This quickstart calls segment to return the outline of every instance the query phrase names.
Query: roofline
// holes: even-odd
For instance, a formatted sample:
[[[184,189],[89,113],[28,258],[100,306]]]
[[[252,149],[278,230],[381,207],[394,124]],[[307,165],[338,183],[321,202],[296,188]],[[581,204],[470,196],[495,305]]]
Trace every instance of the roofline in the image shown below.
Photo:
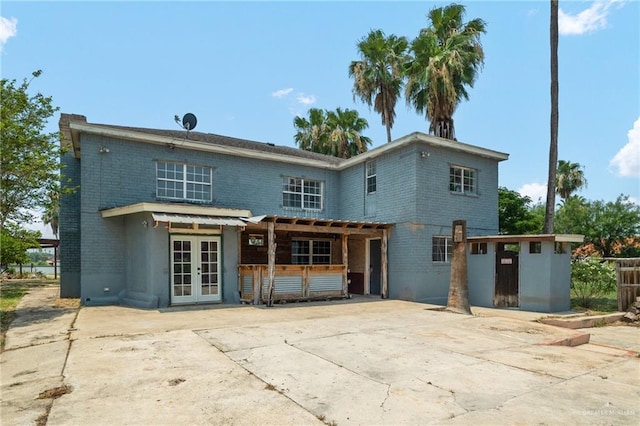
[[[153,134],[113,128],[99,125],[71,122],[70,126],[72,133],[77,132],[82,132],[96,135],[128,140],[159,145],[167,145],[194,150],[202,151],[234,156],[291,163],[301,165],[317,167],[322,163],[322,168],[329,169],[334,169],[335,165],[321,160],[295,157],[279,153],[277,154],[237,147],[231,147],[205,142],[167,136],[162,136]],[[80,142],[74,140],[74,147]]]
[[[530,235],[507,235],[485,236],[476,236],[468,237],[467,240],[471,242],[508,242],[531,241],[569,242],[572,243],[582,243],[584,240],[584,235],[576,234],[532,234]]]
[[[69,124],[72,136],[72,141],[76,157],[80,158],[79,139],[80,132],[109,137],[159,145],[169,145],[189,149],[241,157],[275,161],[340,171],[416,142],[423,143],[436,147],[446,148],[477,155],[499,161],[508,160],[509,154],[437,137],[418,132],[414,132],[401,138],[335,164],[318,159],[301,158],[281,153],[277,154],[236,147],[231,147],[198,141],[113,128],[100,125],[71,121]]]
[[[102,218],[106,218],[126,215],[144,212],[166,213],[173,214],[183,214],[207,216],[242,217],[252,217],[251,210],[194,205],[175,204],[153,203],[143,202],[134,204],[106,209],[100,211]]]
[[[414,132],[398,139],[380,146],[372,150],[347,159],[337,167],[340,169],[345,169],[361,162],[370,160],[399,148],[416,142],[423,143],[436,147],[446,148],[481,156],[499,161],[508,160],[509,154],[496,151],[464,143],[433,136],[420,132]]]

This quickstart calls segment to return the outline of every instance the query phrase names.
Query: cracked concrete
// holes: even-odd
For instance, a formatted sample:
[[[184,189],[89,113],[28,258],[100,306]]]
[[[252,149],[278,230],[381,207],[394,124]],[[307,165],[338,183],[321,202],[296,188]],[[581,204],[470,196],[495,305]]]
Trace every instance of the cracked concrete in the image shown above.
[[[249,306],[146,310],[117,307],[95,307],[43,315],[44,305],[54,294],[49,290],[25,297],[26,306],[7,335],[7,350],[1,355],[2,377],[2,424],[32,424],[48,410],[48,425],[90,425],[307,424],[480,424],[635,424],[639,411],[640,336],[636,327],[608,327],[585,330],[593,333],[590,343],[575,347],[543,345],[547,341],[574,335],[574,331],[534,322],[541,314],[475,308],[473,317],[427,309],[425,305],[400,301],[349,301],[287,305],[270,308]],[[41,391],[67,385],[71,391],[55,399],[37,400]],[[30,323],[29,311],[37,312]]]

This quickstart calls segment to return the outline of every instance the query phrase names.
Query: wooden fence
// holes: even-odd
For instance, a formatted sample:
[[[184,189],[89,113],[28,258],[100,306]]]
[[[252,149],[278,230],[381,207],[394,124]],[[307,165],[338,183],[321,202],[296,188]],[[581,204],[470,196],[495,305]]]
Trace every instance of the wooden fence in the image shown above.
[[[636,301],[636,297],[640,297],[640,258],[622,258],[620,259],[615,259],[616,265],[616,271],[618,294],[618,311],[625,312]]]
[[[273,294],[274,300],[306,300],[326,298],[338,298],[347,296],[347,289],[346,280],[347,272],[346,265],[275,265],[274,289]],[[269,284],[268,265],[260,264],[248,265],[244,264],[238,266],[239,274],[239,280],[241,301],[257,304],[268,300],[268,290]]]

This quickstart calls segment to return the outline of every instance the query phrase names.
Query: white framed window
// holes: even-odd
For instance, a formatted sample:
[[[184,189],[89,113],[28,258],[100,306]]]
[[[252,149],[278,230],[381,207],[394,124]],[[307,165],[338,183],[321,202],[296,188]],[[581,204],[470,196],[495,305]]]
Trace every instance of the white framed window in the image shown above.
[[[291,263],[298,265],[326,265],[331,264],[331,240],[326,240],[292,239],[291,258]]]
[[[467,193],[473,194],[477,193],[476,182],[476,170],[474,169],[460,166],[450,165],[450,181],[449,188],[450,192]]]
[[[323,206],[323,182],[318,180],[314,180],[302,178],[285,177],[283,184],[283,207],[288,208],[296,208],[306,210],[322,210]]]
[[[366,188],[367,194],[375,193],[377,189],[377,180],[376,161],[370,161],[366,163]]]
[[[167,199],[209,202],[212,200],[212,168],[210,167],[170,162],[158,161],[156,166],[157,176],[157,197]]]
[[[432,261],[435,262],[447,263],[451,261],[453,247],[452,244],[452,238],[449,236],[432,236]]]

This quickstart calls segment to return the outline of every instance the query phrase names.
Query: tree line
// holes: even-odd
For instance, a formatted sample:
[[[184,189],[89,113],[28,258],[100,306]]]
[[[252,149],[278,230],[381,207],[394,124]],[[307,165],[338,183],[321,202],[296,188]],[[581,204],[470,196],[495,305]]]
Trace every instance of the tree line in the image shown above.
[[[406,102],[429,121],[429,133],[435,136],[455,140],[454,113],[460,102],[469,98],[468,88],[472,88],[484,62],[484,53],[480,38],[486,31],[486,23],[479,17],[464,23],[465,7],[457,3],[442,7],[434,7],[428,14],[429,26],[420,30],[416,38],[410,41],[405,36],[387,35],[380,29],[372,30],[356,44],[360,59],[352,61],[348,67],[348,76],[353,79],[352,97],[366,104],[381,116],[381,123],[386,127],[387,143],[392,141],[391,131],[395,122],[397,101],[404,95]],[[338,108],[334,111],[311,108],[307,117],[295,117],[294,122],[296,144],[301,149],[347,158],[365,152],[372,141],[361,134],[369,125],[355,110]]]
[[[601,200],[591,201],[575,194],[587,185],[582,165],[559,159],[556,171],[555,192],[560,198],[560,203],[554,207],[554,226],[552,232],[560,234],[579,234],[585,236],[584,243],[574,245],[573,252],[576,256],[621,257],[640,257],[640,206],[632,202],[628,196],[621,194],[613,201],[606,202]],[[546,233],[544,227],[546,205],[542,203],[533,203],[530,197],[521,195],[516,191],[499,187],[499,233],[510,235],[520,235]]]

